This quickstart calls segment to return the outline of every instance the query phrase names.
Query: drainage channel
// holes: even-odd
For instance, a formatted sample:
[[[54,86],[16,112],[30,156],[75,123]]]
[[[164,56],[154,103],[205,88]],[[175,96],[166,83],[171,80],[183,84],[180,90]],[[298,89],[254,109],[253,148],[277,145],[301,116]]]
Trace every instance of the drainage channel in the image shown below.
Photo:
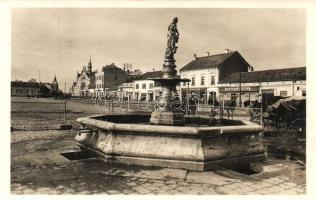
[[[67,159],[71,161],[78,160],[89,159],[93,158],[97,158],[97,156],[92,154],[87,151],[74,151],[70,152],[60,153],[60,155],[61,155]]]

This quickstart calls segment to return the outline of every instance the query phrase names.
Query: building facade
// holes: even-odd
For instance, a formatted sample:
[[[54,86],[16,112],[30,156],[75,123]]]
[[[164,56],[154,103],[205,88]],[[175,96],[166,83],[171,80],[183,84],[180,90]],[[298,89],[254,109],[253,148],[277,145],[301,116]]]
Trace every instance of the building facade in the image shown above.
[[[162,76],[162,71],[152,71],[154,72],[149,72],[145,73],[134,80],[133,85],[133,100],[138,101],[155,101],[161,95],[162,91],[162,89],[160,85],[152,80],[148,80],[148,79],[153,78],[157,78]]]
[[[191,82],[187,83],[181,83],[180,90],[181,96],[186,96],[186,94],[193,95],[197,96],[205,101],[213,100],[218,99],[219,89],[218,83],[226,77],[235,72],[246,72],[253,69],[248,63],[240,54],[238,51],[229,51],[222,54],[212,55],[208,55],[204,57],[197,57],[192,61],[179,70],[181,78],[191,79]]]
[[[59,95],[62,95],[62,91],[59,90],[58,83],[56,76],[56,75],[51,83],[40,83],[38,82],[34,79],[29,80],[28,82],[22,81],[11,81],[11,96],[19,96],[38,97],[51,97]]]
[[[101,72],[97,72],[95,76],[95,96],[103,96],[105,95],[104,82],[104,74],[101,70]]]
[[[291,68],[256,71],[250,72],[234,73],[222,80],[219,84],[219,90],[220,94],[224,101],[229,101],[233,100],[237,102],[237,105],[241,105],[244,106],[248,104],[248,102],[256,101],[264,103],[266,105],[270,105],[274,97],[278,97],[301,96],[306,96],[306,67],[300,67],[298,68]]]
[[[128,80],[128,76],[125,70],[122,69],[118,67],[113,63],[112,64],[104,66],[102,69],[103,75],[103,84],[105,95],[111,95],[111,96],[115,95],[120,85],[124,83]]]
[[[40,87],[39,83],[31,82],[13,81],[11,81],[11,96],[33,96],[31,97],[37,96],[39,95]]]
[[[133,99],[133,95],[134,89],[133,87],[134,83],[132,82],[127,82],[125,83],[124,83],[119,86],[118,93],[119,98],[125,100],[132,101]]]
[[[95,87],[95,77],[96,71],[92,71],[92,68],[91,57],[87,67],[85,66],[84,65],[80,73],[78,72],[75,80],[73,83],[71,90],[72,96],[80,97],[84,97],[93,96],[93,94]]]

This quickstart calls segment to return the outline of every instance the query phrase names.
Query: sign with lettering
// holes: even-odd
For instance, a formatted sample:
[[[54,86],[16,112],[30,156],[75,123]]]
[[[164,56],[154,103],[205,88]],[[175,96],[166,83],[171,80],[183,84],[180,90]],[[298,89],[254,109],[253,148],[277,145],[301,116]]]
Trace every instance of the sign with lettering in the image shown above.
[[[241,92],[259,92],[259,86],[254,86],[256,87],[250,86],[242,86],[241,88]],[[220,87],[219,90],[221,92],[238,92],[240,91],[240,87]]]

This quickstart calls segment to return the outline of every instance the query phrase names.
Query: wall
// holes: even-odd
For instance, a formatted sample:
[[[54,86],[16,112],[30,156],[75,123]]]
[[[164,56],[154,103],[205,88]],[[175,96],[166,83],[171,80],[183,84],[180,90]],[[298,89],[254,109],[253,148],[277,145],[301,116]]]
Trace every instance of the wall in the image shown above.
[[[117,91],[119,86],[127,81],[128,77],[126,73],[126,72],[121,69],[118,68],[108,69],[105,68],[104,75],[104,88],[105,88],[109,91]]]
[[[212,92],[216,92],[217,95],[219,93],[218,88],[219,72],[217,68],[208,68],[210,69],[193,70],[180,72],[181,79],[182,78],[186,78],[191,80],[191,82],[189,84],[189,90],[196,89],[205,89],[207,93],[207,98],[209,98],[209,93]],[[181,83],[181,95],[187,91],[188,87],[188,83]],[[211,83],[211,77],[214,76],[215,80],[215,84],[213,86]],[[201,77],[204,76],[204,85],[201,85]],[[195,84],[193,87],[192,84],[192,77],[195,77]]]
[[[39,88],[22,87],[21,87],[11,87],[11,96],[27,96],[27,95],[31,96],[35,96],[39,94]]]

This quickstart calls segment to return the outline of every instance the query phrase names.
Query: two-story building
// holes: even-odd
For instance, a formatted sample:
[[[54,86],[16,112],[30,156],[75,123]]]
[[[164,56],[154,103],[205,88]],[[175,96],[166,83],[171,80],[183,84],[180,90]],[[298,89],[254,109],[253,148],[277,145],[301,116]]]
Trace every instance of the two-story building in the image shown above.
[[[182,78],[190,79],[192,81],[188,83],[182,83],[180,87],[180,92],[182,97],[188,93],[190,95],[195,95],[202,99],[202,98],[206,101],[210,100],[218,99],[219,89],[218,82],[222,81],[226,77],[235,72],[246,72],[253,69],[248,63],[241,55],[238,51],[227,51],[226,53],[213,55],[209,55],[202,57],[198,57],[194,55],[195,59],[190,62],[179,70],[180,76]]]
[[[134,80],[133,85],[133,99],[137,101],[137,100],[148,101],[154,101],[158,98],[157,97],[161,95],[162,90],[160,85],[152,80],[148,80],[148,79],[153,78],[157,78],[162,76],[162,71],[152,71],[154,72],[149,72],[145,73]]]
[[[103,96],[105,95],[104,84],[104,72],[100,71],[102,72],[97,72],[95,75],[95,96]]]

